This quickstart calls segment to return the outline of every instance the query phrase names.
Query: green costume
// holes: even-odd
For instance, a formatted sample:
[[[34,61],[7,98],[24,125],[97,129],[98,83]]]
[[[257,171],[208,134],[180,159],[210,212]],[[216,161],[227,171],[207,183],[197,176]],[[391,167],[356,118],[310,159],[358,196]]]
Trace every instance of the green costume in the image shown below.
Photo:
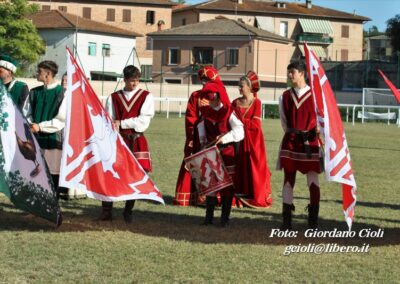
[[[20,81],[14,80],[9,83],[5,85],[7,89],[10,94],[12,99],[21,111],[22,109],[26,99],[29,94],[29,90],[27,85]]]

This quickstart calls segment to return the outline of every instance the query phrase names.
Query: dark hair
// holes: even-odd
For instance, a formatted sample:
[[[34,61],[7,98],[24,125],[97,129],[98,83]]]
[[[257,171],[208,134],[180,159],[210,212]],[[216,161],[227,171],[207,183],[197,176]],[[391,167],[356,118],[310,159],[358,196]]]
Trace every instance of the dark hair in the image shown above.
[[[307,71],[305,63],[302,61],[293,61],[295,62],[291,62],[287,67],[287,70],[294,69],[295,69],[301,72],[304,72],[305,76]]]
[[[123,74],[125,79],[134,78],[139,78],[141,77],[141,73],[139,69],[136,67],[132,65],[127,65],[123,70]]]
[[[52,73],[53,77],[58,73],[58,66],[54,61],[46,60],[44,61],[43,61],[38,64],[38,68],[40,68],[48,70]]]

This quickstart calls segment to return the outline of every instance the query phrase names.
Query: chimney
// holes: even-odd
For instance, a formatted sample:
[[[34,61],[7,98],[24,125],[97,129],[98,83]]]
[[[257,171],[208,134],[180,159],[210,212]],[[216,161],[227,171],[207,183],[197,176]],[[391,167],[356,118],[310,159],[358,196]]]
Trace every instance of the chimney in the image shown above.
[[[166,23],[162,20],[159,20],[157,24],[158,29],[156,30],[161,31],[162,30],[165,24]]]
[[[311,9],[312,7],[312,0],[306,0],[306,5],[307,9]]]

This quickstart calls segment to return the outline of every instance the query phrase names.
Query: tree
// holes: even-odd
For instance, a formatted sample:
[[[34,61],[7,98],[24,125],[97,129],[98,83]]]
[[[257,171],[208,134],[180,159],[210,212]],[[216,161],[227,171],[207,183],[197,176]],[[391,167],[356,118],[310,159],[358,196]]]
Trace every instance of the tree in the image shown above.
[[[38,5],[30,4],[25,0],[13,0],[0,3],[0,54],[7,54],[18,60],[22,68],[22,70],[38,60],[40,55],[45,53],[45,45],[36,28],[30,20],[25,17],[36,12],[39,10]]]
[[[180,4],[184,4],[187,2],[184,0],[175,0],[176,3]]]
[[[395,17],[391,18],[386,22],[387,24],[386,34],[390,37],[391,41],[391,44],[393,48],[393,51],[396,55],[396,53],[400,52],[400,14],[397,14]]]

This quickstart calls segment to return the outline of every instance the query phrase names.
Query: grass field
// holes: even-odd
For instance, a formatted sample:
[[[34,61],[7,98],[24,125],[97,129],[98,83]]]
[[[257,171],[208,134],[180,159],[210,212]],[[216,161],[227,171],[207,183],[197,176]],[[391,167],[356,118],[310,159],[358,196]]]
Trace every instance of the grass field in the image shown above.
[[[199,226],[203,218],[205,208],[179,207],[172,206],[176,179],[181,161],[184,141],[184,120],[176,117],[168,119],[158,115],[153,121],[147,135],[151,147],[154,170],[152,177],[164,195],[166,206],[139,201],[135,208],[133,224],[127,225],[122,220],[122,203],[116,203],[113,222],[94,221],[101,211],[100,202],[93,200],[60,201],[65,218],[63,225],[57,230],[47,222],[16,209],[4,196],[0,196],[0,282],[11,283],[118,283],[267,283],[271,282],[286,283],[399,283],[400,261],[400,188],[398,184],[400,163],[400,128],[383,124],[345,125],[358,189],[358,199],[354,229],[358,233],[361,229],[385,230],[382,238],[306,238],[303,233],[307,228],[305,206],[309,203],[305,177],[298,176],[295,192],[296,211],[293,222],[294,229],[300,231],[296,238],[269,237],[271,229],[280,227],[281,217],[281,192],[282,174],[274,169],[282,131],[278,120],[268,120],[263,123],[269,166],[272,172],[273,206],[267,210],[234,209],[230,226],[226,229]],[[321,174],[321,193],[320,230],[346,230],[341,203],[341,187],[337,184],[327,183]],[[356,246],[370,245],[369,253],[301,253],[284,256],[283,252],[288,245],[326,245],[331,243]]]

